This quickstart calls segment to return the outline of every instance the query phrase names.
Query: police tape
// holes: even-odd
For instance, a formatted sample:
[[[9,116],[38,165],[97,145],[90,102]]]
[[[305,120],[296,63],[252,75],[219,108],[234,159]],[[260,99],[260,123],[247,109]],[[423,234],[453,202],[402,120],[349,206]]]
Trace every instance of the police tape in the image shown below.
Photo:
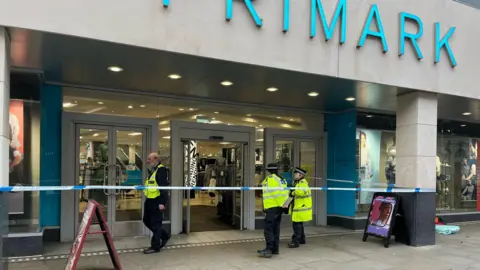
[[[177,186],[163,186],[157,187],[135,186],[105,186],[97,185],[83,186],[80,185],[76,186],[0,186],[0,192],[17,192],[40,191],[67,191],[90,190],[143,190],[147,189],[164,190],[182,190],[213,191],[244,191],[267,190],[304,190],[307,188],[297,187],[287,187],[283,188],[273,187],[199,187]],[[406,193],[425,193],[436,192],[436,189],[414,188],[353,188],[331,187],[310,187],[309,189],[313,191],[348,191],[379,192]]]
[[[364,181],[360,181],[358,182],[346,180],[331,179],[327,179],[328,182],[344,183],[349,184],[356,185],[358,184],[368,186],[386,187],[393,188],[398,187],[394,184],[383,183],[379,183]],[[312,177],[312,179],[315,179],[315,177]],[[317,178],[320,179],[322,178]]]

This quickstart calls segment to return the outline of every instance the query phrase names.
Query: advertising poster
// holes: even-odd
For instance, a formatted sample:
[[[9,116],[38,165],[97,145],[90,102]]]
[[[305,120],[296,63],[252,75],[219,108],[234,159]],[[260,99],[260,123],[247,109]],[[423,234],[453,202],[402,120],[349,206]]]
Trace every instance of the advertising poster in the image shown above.
[[[395,206],[397,202],[395,197],[381,196],[377,196],[372,202],[371,212],[370,212],[369,216],[367,229],[367,233],[385,238],[389,236],[391,225],[392,217],[394,212]]]
[[[374,184],[376,183],[380,183],[380,151],[381,131],[374,130],[358,129],[357,132],[357,139],[359,142],[359,155],[358,160],[359,176],[359,180],[361,188],[372,188],[379,187]],[[373,192],[366,192],[360,191],[360,204],[370,204],[373,196]],[[383,167],[382,169],[382,175],[383,173]]]
[[[23,169],[24,149],[24,105],[23,101],[17,100],[13,100],[10,102],[9,115],[10,139],[9,158],[9,186],[21,185],[25,182]],[[23,214],[24,210],[24,199],[23,192],[17,192],[15,193],[9,193],[9,214]]]

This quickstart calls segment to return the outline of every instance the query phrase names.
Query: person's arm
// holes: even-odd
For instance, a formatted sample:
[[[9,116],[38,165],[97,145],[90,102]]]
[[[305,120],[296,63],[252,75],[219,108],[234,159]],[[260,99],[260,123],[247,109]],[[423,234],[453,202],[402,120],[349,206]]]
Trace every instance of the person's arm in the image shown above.
[[[164,167],[157,169],[156,177],[156,181],[158,186],[161,187],[168,186],[168,180],[167,169]],[[166,206],[166,205],[168,201],[168,191],[166,190],[159,190],[160,192],[160,205]]]
[[[476,166],[477,165],[473,164],[471,166],[470,172],[471,170],[470,175],[465,179],[467,180],[471,180],[474,175],[475,177],[476,173]]]
[[[308,184],[303,183],[303,181],[300,181],[295,187],[299,189],[295,189],[292,193],[292,196],[295,197],[303,197],[307,195],[307,192]]]
[[[22,160],[22,157],[19,151],[15,150],[13,156],[14,154],[14,158],[10,164],[11,169],[12,168],[20,164]]]

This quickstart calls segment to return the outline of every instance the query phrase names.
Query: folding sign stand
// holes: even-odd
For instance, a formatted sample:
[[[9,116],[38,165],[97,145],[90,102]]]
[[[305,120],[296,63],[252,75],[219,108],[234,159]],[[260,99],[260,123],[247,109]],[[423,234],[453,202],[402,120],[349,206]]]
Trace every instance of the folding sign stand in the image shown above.
[[[362,240],[366,243],[368,236],[374,236],[382,239],[385,248],[389,248],[390,240],[395,223],[400,199],[399,196],[393,193],[376,192],[373,196]]]
[[[65,270],[75,270],[87,235],[90,234],[102,234],[109,252],[110,257],[115,270],[122,270],[122,268],[115,248],[113,242],[107,223],[102,213],[101,205],[94,200],[89,200],[82,219],[81,223],[79,227],[78,233],[73,244],[70,252]],[[90,232],[89,230],[93,220],[95,215],[101,230],[96,232]]]

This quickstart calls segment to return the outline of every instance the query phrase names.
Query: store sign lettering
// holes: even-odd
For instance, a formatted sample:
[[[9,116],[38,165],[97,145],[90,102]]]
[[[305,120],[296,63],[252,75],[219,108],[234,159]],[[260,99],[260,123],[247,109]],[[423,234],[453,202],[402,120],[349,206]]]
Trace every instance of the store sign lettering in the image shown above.
[[[326,42],[332,39],[334,32],[339,21],[340,21],[340,38],[339,43],[343,45],[346,41],[347,11],[346,0],[338,0],[337,6],[329,24],[326,17],[324,8],[321,0],[311,0],[310,38],[314,38],[317,33],[316,27],[318,15],[320,18]],[[416,15],[404,12],[399,13],[400,20],[399,47],[399,56],[405,55],[405,45],[408,41],[415,50],[416,57],[420,60],[424,58],[420,47],[418,43],[424,33],[424,27],[421,19]],[[385,54],[389,51],[388,43],[385,34],[380,12],[377,5],[372,4],[358,42],[356,47],[359,49],[365,45],[368,37],[378,40],[382,45],[382,49]],[[452,68],[458,65],[449,42],[457,27],[452,27],[442,36],[439,22],[434,23],[434,39],[435,63],[440,62],[441,51],[444,49],[447,53]],[[255,9],[251,0],[238,0],[243,1],[252,18],[253,21],[257,27],[263,27],[263,21]],[[291,0],[283,0],[283,32],[289,32],[290,8]],[[233,14],[233,0],[226,0],[226,21],[232,20]],[[405,26],[409,22],[415,24],[418,29],[416,33],[412,33],[406,32]],[[164,7],[168,8],[171,0],[162,0]]]

